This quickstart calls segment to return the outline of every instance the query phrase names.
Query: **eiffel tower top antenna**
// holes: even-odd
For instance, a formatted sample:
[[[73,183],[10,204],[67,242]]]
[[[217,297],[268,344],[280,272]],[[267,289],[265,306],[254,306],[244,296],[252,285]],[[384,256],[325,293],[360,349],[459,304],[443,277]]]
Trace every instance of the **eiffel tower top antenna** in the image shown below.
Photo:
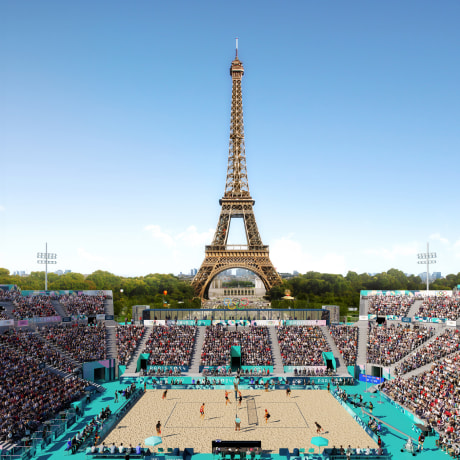
[[[232,98],[231,111],[230,134],[227,176],[224,197],[223,199],[247,199],[252,200],[249,190],[246,162],[244,135],[243,110],[241,81],[244,74],[244,69],[243,64],[238,57],[238,38],[236,38],[236,58],[231,62],[230,73],[232,80]]]

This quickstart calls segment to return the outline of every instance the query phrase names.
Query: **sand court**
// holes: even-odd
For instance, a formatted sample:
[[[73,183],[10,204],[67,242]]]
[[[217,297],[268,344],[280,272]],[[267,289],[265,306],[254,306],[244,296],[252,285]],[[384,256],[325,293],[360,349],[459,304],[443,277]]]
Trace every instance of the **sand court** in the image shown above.
[[[277,452],[279,448],[306,448],[315,447],[310,444],[311,437],[317,436],[315,422],[319,423],[325,431],[320,434],[329,440],[329,446],[378,447],[375,443],[339,403],[325,390],[293,390],[290,398],[281,390],[266,392],[262,390],[254,391],[246,390],[242,391],[243,399],[241,406],[235,401],[233,391],[228,393],[231,403],[225,404],[225,390],[175,390],[168,390],[168,397],[162,401],[163,390],[148,390],[130,411],[115,427],[105,440],[106,446],[113,442],[117,445],[134,446],[140,442],[144,447],[144,439],[156,434],[155,425],[159,420],[162,425],[162,448],[194,448],[195,452],[210,453],[212,440],[261,440],[263,450]],[[241,431],[235,431],[235,418],[237,414],[241,421]],[[199,411],[202,403],[205,403],[205,417],[201,420]],[[269,422],[265,423],[264,417],[265,408],[270,414]]]

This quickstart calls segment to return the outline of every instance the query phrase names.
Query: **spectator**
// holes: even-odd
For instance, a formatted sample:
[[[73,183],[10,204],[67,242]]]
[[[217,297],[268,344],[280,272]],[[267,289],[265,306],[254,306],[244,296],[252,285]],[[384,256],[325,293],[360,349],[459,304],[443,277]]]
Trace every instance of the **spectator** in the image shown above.
[[[392,324],[388,326],[384,325],[374,326],[369,330],[367,349],[367,362],[388,366],[400,360],[427,340],[434,335],[434,329],[430,327],[414,325],[413,327],[399,324],[397,325]]]
[[[192,326],[155,326],[145,347],[143,353],[150,353],[148,364],[152,365],[171,366],[190,365],[192,349],[195,341],[196,327]]]
[[[201,364],[205,366],[221,366],[230,365],[230,352],[231,346],[241,346],[241,364],[251,366],[272,365],[272,356],[269,341],[268,329],[265,327],[257,327],[241,328],[230,331],[220,325],[206,327],[205,338],[201,354]]]
[[[324,362],[322,353],[331,351],[321,330],[318,326],[282,326],[277,331],[281,354],[283,360],[283,364],[289,366],[324,366]]]
[[[355,365],[357,357],[358,335],[359,330],[357,327],[345,326],[331,326],[329,329],[331,335],[334,341],[342,355],[347,366]]]

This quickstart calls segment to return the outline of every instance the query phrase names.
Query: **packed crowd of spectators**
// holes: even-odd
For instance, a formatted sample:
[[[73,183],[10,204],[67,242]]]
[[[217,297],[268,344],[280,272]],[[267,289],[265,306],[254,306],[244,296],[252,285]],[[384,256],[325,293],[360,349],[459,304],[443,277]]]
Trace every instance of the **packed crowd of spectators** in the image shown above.
[[[35,316],[41,317],[54,316],[57,314],[51,302],[51,298],[47,296],[18,296],[12,301],[13,305],[13,310],[12,312],[15,318],[19,320],[24,319],[31,318]]]
[[[106,359],[106,329],[104,325],[88,325],[74,324],[70,325],[61,324],[57,325],[40,327],[39,332],[44,338],[65,351],[79,362],[83,362]]]
[[[342,355],[344,360],[348,366],[356,364],[357,355],[358,349],[358,331],[359,331],[357,327],[347,326],[339,325],[341,326],[330,326],[329,330],[332,337],[339,350]]]
[[[290,366],[313,366],[324,365],[324,361],[322,356],[322,352],[329,352],[331,351],[321,330],[318,326],[284,326],[277,329],[278,340],[280,348],[283,365]]]
[[[368,314],[375,314],[378,316],[394,315],[399,316],[406,316],[410,308],[415,302],[415,297],[405,296],[385,296],[382,295],[378,296],[370,296],[368,300]]]
[[[375,325],[373,326],[369,323],[370,330],[368,335],[367,354],[367,362],[384,365],[390,365],[400,360],[435,334],[434,328],[430,327],[415,325],[413,327],[399,324],[383,325]]]
[[[433,365],[430,370],[406,380],[400,377],[386,382],[383,391],[389,395],[395,401],[408,409],[427,422],[432,427],[438,430],[451,446],[460,444],[460,425],[457,420],[460,414],[458,403],[460,396],[460,354],[457,353]]]
[[[428,297],[425,298],[416,315],[422,317],[443,318],[454,321],[460,316],[460,297]]]
[[[460,331],[457,329],[447,329],[433,341],[411,354],[410,356],[395,367],[395,374],[400,375],[404,374],[449,355],[460,350]]]
[[[28,330],[14,329],[0,335],[0,344],[7,346],[12,346],[22,353],[26,354],[34,359],[38,362],[41,362],[60,369],[71,374],[75,368],[75,364],[53,348],[35,333]]]
[[[145,329],[143,326],[129,325],[118,325],[116,331],[116,337],[118,354],[118,358],[119,364],[124,365],[128,363],[131,358],[133,353],[142,337],[144,333]]]
[[[85,316],[100,314],[104,314],[104,302],[106,297],[102,295],[94,296],[82,294],[80,295],[62,295],[59,297],[59,301],[64,307],[69,315],[87,315]]]
[[[192,351],[195,340],[196,331],[196,327],[192,326],[154,326],[152,332],[143,353],[150,353],[148,364],[153,365],[168,365],[172,366],[185,365],[190,365]]]
[[[1,383],[0,426],[0,441],[7,442],[14,442],[37,429],[40,423],[68,407],[71,402],[83,396],[83,390],[89,383],[72,376],[65,380],[61,377],[47,372],[39,368],[39,363],[31,356],[11,347],[1,344],[0,349],[0,379]]]
[[[273,364],[272,356],[269,341],[269,335],[267,327],[252,327],[229,330],[221,325],[206,326],[205,338],[201,354],[201,365],[208,366],[218,366],[231,365],[231,360],[230,351],[232,346],[241,346],[241,364],[250,366],[271,365]]]
[[[21,295],[19,291],[13,290],[6,290],[0,289],[0,302],[9,302],[14,300]]]

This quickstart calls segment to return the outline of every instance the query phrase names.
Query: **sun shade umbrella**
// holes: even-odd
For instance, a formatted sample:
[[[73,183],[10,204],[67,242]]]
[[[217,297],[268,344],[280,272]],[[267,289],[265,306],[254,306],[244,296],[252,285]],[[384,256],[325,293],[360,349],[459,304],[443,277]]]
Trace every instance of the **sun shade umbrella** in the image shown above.
[[[146,445],[154,447],[162,443],[162,438],[159,436],[152,436],[144,440],[144,442]]]
[[[311,439],[311,443],[314,445],[319,447],[319,454],[320,452],[320,447],[323,446],[328,446],[328,439],[324,438],[325,437],[317,436],[319,437],[314,437]]]

